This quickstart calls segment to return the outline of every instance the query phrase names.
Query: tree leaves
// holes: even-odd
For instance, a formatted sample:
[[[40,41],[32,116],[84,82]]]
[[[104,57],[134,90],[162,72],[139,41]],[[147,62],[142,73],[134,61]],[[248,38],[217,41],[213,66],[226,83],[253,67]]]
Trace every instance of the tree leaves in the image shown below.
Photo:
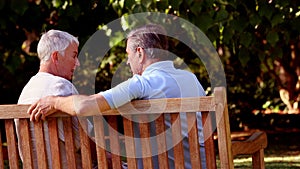
[[[28,8],[28,4],[26,0],[12,0],[11,3],[11,9],[15,12],[20,15],[23,15],[24,13]]]
[[[141,3],[144,7],[149,8],[151,6],[152,2],[152,0],[141,0]]]
[[[216,16],[215,21],[217,22],[221,22],[226,19],[227,19],[229,15],[227,11],[225,9],[221,8],[221,10],[216,13]]]
[[[238,58],[240,62],[242,65],[242,67],[245,67],[248,63],[249,59],[250,61],[250,57],[249,53],[246,48],[244,48],[244,47],[240,49],[238,54]]]
[[[5,5],[5,1],[4,0],[0,0],[0,10],[2,10],[3,9]]]
[[[272,17],[271,22],[272,27],[274,27],[278,25],[279,24],[283,23],[284,21],[284,16],[281,15],[283,14],[276,14]]]
[[[269,43],[273,46],[275,47],[276,43],[279,41],[279,37],[277,32],[272,31],[272,32],[267,33],[266,39],[268,43]]]
[[[240,38],[240,42],[243,46],[247,48],[251,45],[253,37],[253,35],[252,34],[248,32],[245,32],[241,34]]]

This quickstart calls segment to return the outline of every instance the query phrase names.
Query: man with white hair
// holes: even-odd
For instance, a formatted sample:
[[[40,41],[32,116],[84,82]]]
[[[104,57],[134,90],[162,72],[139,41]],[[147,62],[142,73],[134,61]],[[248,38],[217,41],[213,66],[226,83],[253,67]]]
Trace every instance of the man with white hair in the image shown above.
[[[58,30],[50,30],[43,34],[40,39],[37,47],[37,51],[40,62],[40,67],[38,73],[32,77],[23,89],[19,97],[18,104],[31,104],[43,97],[48,96],[67,96],[79,93],[70,81],[72,78],[75,68],[80,65],[78,58],[78,50],[79,42],[77,38],[66,32]],[[63,168],[68,168],[67,165],[66,152],[64,144],[64,135],[62,118],[58,119],[58,126],[59,144]],[[79,124],[77,117],[72,117],[72,123],[75,139],[76,156],[77,166],[81,165],[79,130],[78,126]],[[47,121],[43,121],[48,165],[49,169],[55,168],[52,164]],[[32,152],[34,164],[34,168],[38,168],[37,163],[37,152],[39,148],[35,145],[34,128],[32,121],[30,124],[30,131],[33,147]],[[22,148],[20,147],[22,141],[19,135],[19,119],[15,119],[15,123],[17,131],[19,150],[21,159],[23,160]]]

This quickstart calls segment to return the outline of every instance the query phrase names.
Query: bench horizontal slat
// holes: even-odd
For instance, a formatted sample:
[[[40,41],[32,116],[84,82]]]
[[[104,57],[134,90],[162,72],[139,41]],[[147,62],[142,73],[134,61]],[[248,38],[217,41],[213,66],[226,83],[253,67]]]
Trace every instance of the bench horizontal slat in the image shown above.
[[[142,112],[149,114],[155,114],[165,112],[184,112],[207,111],[214,111],[215,107],[214,98],[210,96],[200,97],[193,98],[195,97],[187,98],[176,98],[143,100],[133,101],[124,105],[116,110],[116,109],[109,110],[101,113],[103,115],[119,115],[124,113],[129,114],[138,114]],[[24,118],[29,118],[29,114],[26,113],[30,105],[0,105],[0,119]],[[66,117],[69,116],[61,112],[58,112],[48,117]],[[95,114],[89,114],[92,115],[99,115],[96,111]]]
[[[215,105],[214,98],[210,96],[206,96],[208,97],[201,97],[179,98],[166,98],[162,99],[140,100],[136,100],[126,104],[117,109],[109,110],[102,113],[104,115],[111,115],[128,114],[126,115],[133,114],[159,114],[165,112],[171,113],[182,112],[186,112],[207,111],[215,111]]]
[[[14,104],[12,105],[1,105],[0,108],[0,119],[6,119],[23,118],[29,118],[30,116],[28,113],[27,115],[27,111],[30,105],[20,105]],[[58,112],[53,115],[49,116],[50,117],[67,117],[70,116],[66,114],[61,112]]]

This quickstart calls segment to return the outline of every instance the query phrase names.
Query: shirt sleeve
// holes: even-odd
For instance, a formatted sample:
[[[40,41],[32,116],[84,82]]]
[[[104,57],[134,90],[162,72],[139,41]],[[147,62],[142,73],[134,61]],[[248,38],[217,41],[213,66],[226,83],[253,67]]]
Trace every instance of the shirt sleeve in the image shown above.
[[[144,88],[141,82],[140,76],[139,75],[135,75],[130,79],[129,79],[110,89],[106,91],[100,93],[106,100],[112,109],[113,108],[117,108],[129,102],[134,99],[139,99],[142,95],[143,97]]]

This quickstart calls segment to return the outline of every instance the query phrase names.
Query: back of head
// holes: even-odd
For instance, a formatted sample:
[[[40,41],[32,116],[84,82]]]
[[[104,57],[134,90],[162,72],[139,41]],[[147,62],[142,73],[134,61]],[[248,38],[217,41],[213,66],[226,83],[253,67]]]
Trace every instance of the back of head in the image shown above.
[[[79,44],[79,42],[77,38],[70,34],[66,32],[58,30],[50,30],[47,32],[42,34],[42,35],[37,46],[37,50],[38,56],[41,62],[42,63],[46,62],[50,57],[53,52],[57,51],[61,53],[64,57],[64,52],[67,47],[73,42],[75,42],[78,46]]]
[[[126,38],[131,40],[131,45],[129,46],[134,52],[137,47],[142,47],[145,51],[147,55],[148,58],[164,60],[167,58],[168,51],[167,53],[168,47],[168,38],[167,38],[165,29],[161,26],[156,24],[149,23],[151,24],[148,24],[133,30],[129,32],[129,33]]]

